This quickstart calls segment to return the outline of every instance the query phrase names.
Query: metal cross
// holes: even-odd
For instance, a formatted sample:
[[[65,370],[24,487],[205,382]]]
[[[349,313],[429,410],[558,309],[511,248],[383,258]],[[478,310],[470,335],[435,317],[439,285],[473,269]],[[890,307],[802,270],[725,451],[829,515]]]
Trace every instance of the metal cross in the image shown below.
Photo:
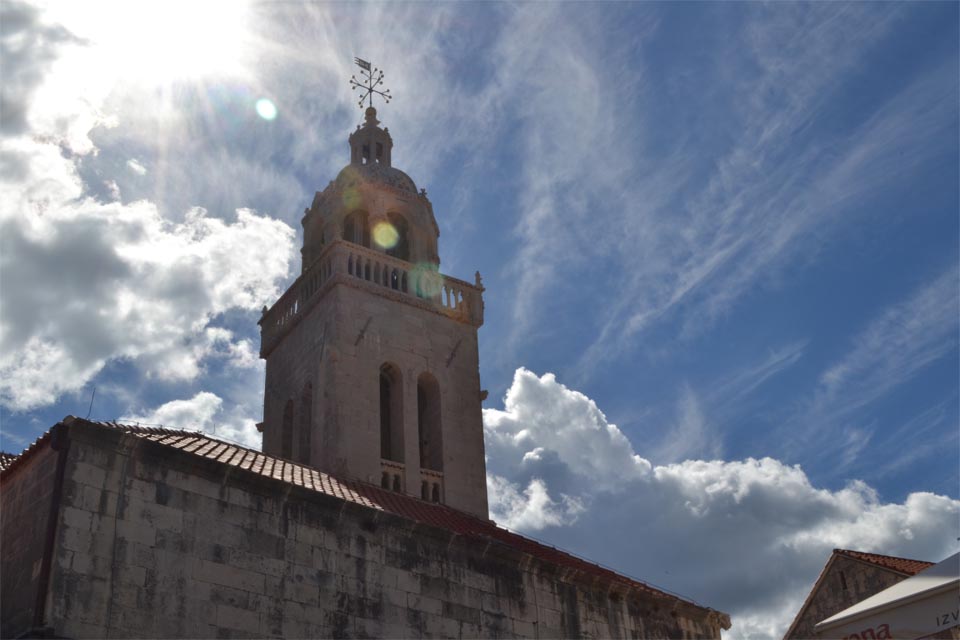
[[[385,102],[388,103],[392,97],[389,90],[376,89],[382,84],[384,76],[383,72],[377,68],[371,68],[371,63],[356,57],[354,62],[362,69],[361,74],[361,79],[357,80],[356,76],[351,76],[350,83],[352,89],[357,89],[361,92],[358,104],[362,109],[364,101],[369,99],[369,106],[372,107],[372,95],[377,94],[384,98]]]

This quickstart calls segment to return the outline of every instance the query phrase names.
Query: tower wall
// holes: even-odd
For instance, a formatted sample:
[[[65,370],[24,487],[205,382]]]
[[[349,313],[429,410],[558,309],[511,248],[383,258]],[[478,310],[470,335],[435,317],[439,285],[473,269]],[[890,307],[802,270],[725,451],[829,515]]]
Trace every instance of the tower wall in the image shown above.
[[[263,452],[311,465],[344,478],[355,478],[484,517],[488,516],[476,329],[483,324],[482,286],[478,275],[474,285],[439,274],[438,227],[427,193],[391,163],[392,140],[369,107],[364,124],[350,136],[351,161],[305,210],[302,275],[261,318],[261,357],[267,360],[263,430]]]
[[[431,482],[439,476],[428,471],[422,476],[419,446],[417,381],[422,373],[430,373],[439,384],[443,459],[440,500],[447,505],[487,518],[486,486],[476,327],[423,306],[407,304],[402,293],[379,289],[365,281],[348,281],[331,286],[267,356],[264,427],[264,453],[281,455],[284,406],[293,401],[294,443],[300,442],[298,392],[309,383],[313,385],[311,449],[309,459],[300,457],[300,450],[294,445],[292,457],[334,474],[380,484],[383,472],[380,448],[379,372],[384,364],[394,365],[401,374],[403,444],[402,492],[420,497],[425,477]]]

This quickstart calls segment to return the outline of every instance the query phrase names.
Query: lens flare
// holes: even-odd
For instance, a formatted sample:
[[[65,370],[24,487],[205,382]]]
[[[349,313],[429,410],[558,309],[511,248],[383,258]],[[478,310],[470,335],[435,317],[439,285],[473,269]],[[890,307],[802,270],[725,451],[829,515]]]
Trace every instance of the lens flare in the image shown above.
[[[437,266],[430,263],[417,263],[411,272],[411,280],[413,284],[413,289],[416,295],[422,298],[434,298],[440,294],[443,284],[443,278],[440,274]]]
[[[399,234],[397,230],[391,223],[385,221],[381,221],[376,223],[372,230],[373,238],[377,245],[385,249],[391,249],[395,247],[399,239]]]
[[[255,103],[255,108],[258,115],[265,120],[270,121],[274,120],[277,116],[278,111],[276,105],[270,100],[266,98],[261,98]]]

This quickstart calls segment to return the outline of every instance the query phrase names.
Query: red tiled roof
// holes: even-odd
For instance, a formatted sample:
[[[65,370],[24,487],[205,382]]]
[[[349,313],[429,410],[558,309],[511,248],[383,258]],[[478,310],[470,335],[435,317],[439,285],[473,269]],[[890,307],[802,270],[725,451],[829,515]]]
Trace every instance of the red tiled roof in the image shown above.
[[[0,452],[0,471],[4,470],[12,464],[19,456],[18,454],[13,454],[1,451]]]
[[[838,555],[870,563],[883,568],[891,569],[911,576],[935,564],[930,562],[841,549],[834,549],[831,555],[794,618],[784,637],[790,637],[819,588],[833,562]]]
[[[934,563],[925,561],[868,553],[851,550],[835,549],[833,553],[842,555],[912,576],[934,565]]]
[[[63,424],[83,424],[119,430],[182,451],[331,496],[450,531],[462,536],[497,542],[541,560],[628,588],[687,603],[703,609],[712,610],[688,599],[623,575],[558,549],[499,527],[492,521],[479,518],[443,505],[424,501],[417,498],[383,489],[378,486],[354,480],[343,480],[309,467],[214,438],[204,433],[170,429],[119,424],[114,422],[92,422],[70,416],[64,419]],[[37,449],[42,441],[50,436],[48,431],[21,455],[21,459]],[[729,618],[725,613],[717,612],[728,627]]]

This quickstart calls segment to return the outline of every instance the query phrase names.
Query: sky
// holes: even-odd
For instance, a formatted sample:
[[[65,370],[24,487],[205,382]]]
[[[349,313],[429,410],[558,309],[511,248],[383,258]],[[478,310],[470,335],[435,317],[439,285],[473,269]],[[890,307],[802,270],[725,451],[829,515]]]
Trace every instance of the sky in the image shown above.
[[[937,561],[956,551],[960,527],[958,158],[960,74],[957,3],[415,3],[71,2],[40,4],[3,0],[0,14],[0,447],[16,453],[67,414],[198,429],[258,448],[264,376],[256,320],[298,275],[302,211],[349,160],[347,136],[363,120],[348,82],[356,55],[383,69],[394,100],[376,107],[394,139],[393,162],[429,193],[439,225],[442,272],[470,281],[479,269],[486,289],[480,352],[491,515],[501,524],[733,615],[729,638],[781,637],[834,547]]]

